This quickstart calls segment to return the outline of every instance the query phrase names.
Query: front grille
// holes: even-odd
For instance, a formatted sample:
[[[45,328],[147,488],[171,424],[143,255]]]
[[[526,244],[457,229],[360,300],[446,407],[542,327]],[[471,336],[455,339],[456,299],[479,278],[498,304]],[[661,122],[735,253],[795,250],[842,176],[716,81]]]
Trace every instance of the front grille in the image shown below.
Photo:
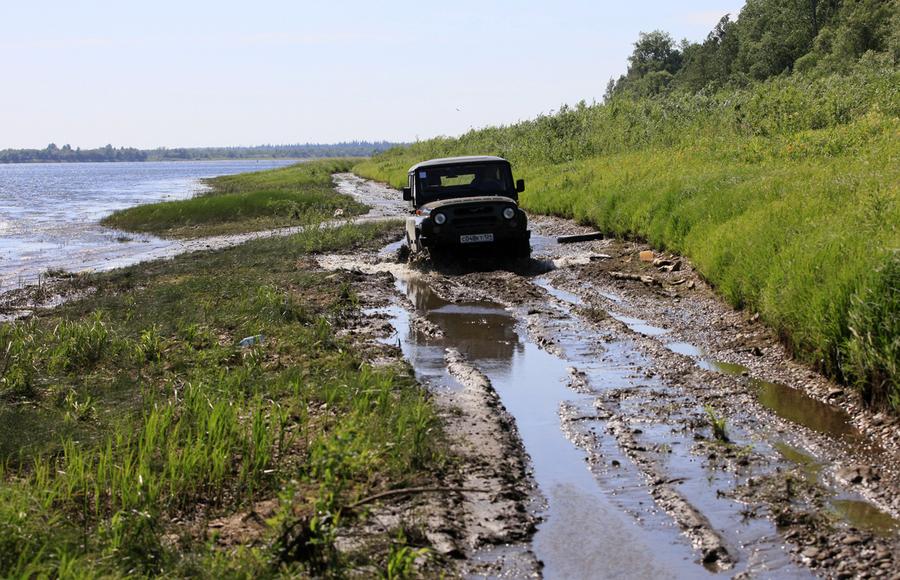
[[[487,206],[473,206],[454,209],[449,221],[457,226],[492,225],[496,223],[498,218],[498,208],[492,205]]]

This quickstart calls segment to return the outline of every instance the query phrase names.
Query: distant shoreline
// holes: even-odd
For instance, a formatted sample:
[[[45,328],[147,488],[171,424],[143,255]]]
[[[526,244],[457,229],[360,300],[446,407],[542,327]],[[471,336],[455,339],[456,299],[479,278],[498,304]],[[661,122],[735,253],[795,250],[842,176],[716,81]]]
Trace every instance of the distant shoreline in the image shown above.
[[[63,164],[109,164],[132,163],[140,163],[199,162],[212,162],[233,161],[237,162],[260,161],[309,161],[334,158],[335,159],[341,158],[340,155],[335,157],[262,157],[232,158],[223,157],[209,158],[185,159],[156,159],[134,160],[41,160],[19,161],[0,161],[0,165],[40,165]],[[367,158],[372,156],[345,156],[348,157],[363,157]]]
[[[111,144],[100,148],[88,149],[74,148],[67,144],[60,147],[53,143],[42,149],[0,149],[0,164],[53,163],[93,163],[173,161],[216,161],[239,160],[246,161],[319,159],[326,158],[357,158],[368,157],[404,144],[386,141],[352,141],[328,144],[317,143],[221,147],[203,147],[140,149],[131,147],[114,148]]]

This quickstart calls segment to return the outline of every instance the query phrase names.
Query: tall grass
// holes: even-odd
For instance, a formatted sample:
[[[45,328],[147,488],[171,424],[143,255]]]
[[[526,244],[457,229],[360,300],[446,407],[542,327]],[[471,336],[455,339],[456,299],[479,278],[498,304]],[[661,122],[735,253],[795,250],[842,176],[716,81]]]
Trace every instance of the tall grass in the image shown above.
[[[521,202],[529,210],[574,218],[616,235],[646,239],[658,247],[685,253],[733,306],[758,311],[800,358],[857,387],[868,401],[900,408],[900,341],[897,324],[897,277],[900,241],[900,71],[860,68],[851,75],[809,79],[799,76],[775,79],[747,89],[637,100],[617,99],[607,104],[570,108],[515,125],[472,131],[456,139],[438,138],[387,152],[354,167],[360,174],[399,186],[405,183],[407,167],[424,158],[463,154],[500,154],[514,162],[516,172],[530,182]]]

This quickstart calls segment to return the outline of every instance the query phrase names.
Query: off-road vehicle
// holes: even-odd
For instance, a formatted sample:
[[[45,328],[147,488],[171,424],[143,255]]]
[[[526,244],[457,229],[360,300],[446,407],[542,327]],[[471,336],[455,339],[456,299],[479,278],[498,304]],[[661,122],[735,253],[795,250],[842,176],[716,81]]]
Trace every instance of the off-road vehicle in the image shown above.
[[[495,255],[521,258],[530,256],[530,232],[527,227],[527,216],[518,206],[518,193],[524,191],[524,180],[513,180],[510,163],[503,158],[490,156],[472,156],[435,159],[416,164],[408,170],[408,186],[403,188],[403,197],[410,205],[411,216],[406,223],[406,238],[411,252],[421,252],[427,249],[432,255],[443,250],[451,251],[470,248],[492,251]]]

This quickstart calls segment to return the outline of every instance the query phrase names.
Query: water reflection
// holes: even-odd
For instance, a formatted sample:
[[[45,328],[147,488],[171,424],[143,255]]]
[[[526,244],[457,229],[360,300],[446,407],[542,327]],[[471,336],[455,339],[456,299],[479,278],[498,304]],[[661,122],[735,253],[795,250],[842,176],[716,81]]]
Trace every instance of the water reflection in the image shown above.
[[[840,518],[857,528],[869,531],[878,535],[889,536],[900,530],[900,521],[879,510],[867,502],[859,500],[843,499],[830,501],[831,507],[835,510]]]
[[[425,313],[427,319],[440,327],[444,333],[444,346],[455,348],[472,360],[510,361],[517,352],[522,352],[523,346],[515,329],[515,321],[510,312],[501,306],[495,304],[474,302],[464,303],[453,303],[443,300],[429,288],[427,282],[419,278],[406,281],[406,292],[418,312]]]
[[[758,380],[752,381],[758,390],[758,399],[763,406],[785,419],[804,426],[821,433],[837,436],[856,436],[857,432],[850,423],[849,415],[842,410],[817,400],[799,390],[781,384]]]

